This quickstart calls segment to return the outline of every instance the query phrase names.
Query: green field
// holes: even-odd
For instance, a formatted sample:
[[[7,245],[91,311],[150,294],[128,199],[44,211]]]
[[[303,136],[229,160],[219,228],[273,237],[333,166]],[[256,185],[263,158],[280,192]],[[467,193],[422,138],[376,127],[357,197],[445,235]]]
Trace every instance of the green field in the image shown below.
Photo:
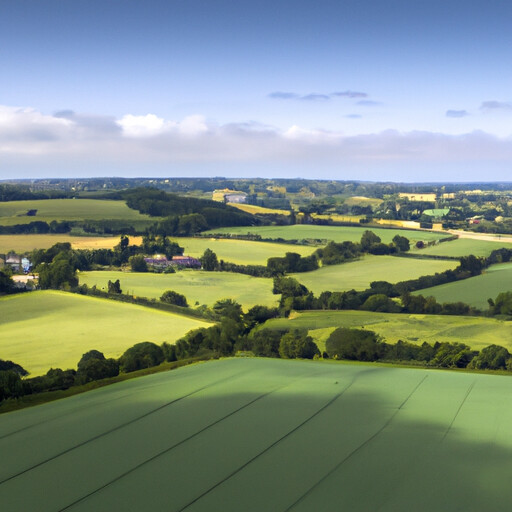
[[[386,342],[391,343],[401,340],[419,344],[426,342],[432,344],[436,342],[461,342],[479,350],[491,344],[497,344],[507,347],[512,353],[512,323],[491,318],[447,315],[418,315],[381,313],[349,310],[351,311],[308,311],[301,313],[293,313],[290,319],[273,319],[264,324],[264,328],[304,328],[310,330],[310,334],[316,339],[325,342],[327,335],[326,329],[333,330],[337,327],[359,328],[364,327],[376,332],[383,337]]]
[[[504,247],[508,249],[512,249],[512,244],[496,241],[465,239],[460,239],[442,243],[422,249],[417,253],[428,255],[434,255],[454,257],[459,257],[472,254],[479,257],[486,257],[494,250]]]
[[[393,283],[400,281],[412,279],[425,275],[432,274],[454,268],[458,265],[458,261],[436,260],[421,260],[409,258],[403,258],[392,256],[382,256],[366,255],[362,259],[342,264],[326,266],[314,271],[294,274],[291,275],[316,294],[326,291],[343,291],[352,289],[361,290],[368,288],[372,281],[384,280]]]
[[[307,256],[313,253],[316,249],[315,247],[252,241],[203,238],[197,238],[182,237],[173,239],[185,249],[185,254],[196,257],[201,257],[207,247],[215,252],[219,260],[240,264],[249,265],[265,265],[270,257],[280,257],[284,256],[286,252],[293,252],[298,253],[303,256]]]
[[[407,237],[411,242],[437,240],[446,236],[442,233],[414,230],[390,229],[375,227],[335,226],[312,225],[299,224],[287,226],[262,226],[219,228],[205,233],[221,233],[244,234],[249,233],[261,235],[264,238],[301,239],[321,239],[332,240],[337,242],[348,241],[359,242],[364,231],[368,229],[372,231],[380,237],[383,243],[390,243],[395,235]]]
[[[0,416],[0,493],[3,510],[49,512],[69,510],[76,512],[148,511],[157,512],[275,512],[349,511],[354,512],[424,512],[441,511],[502,512],[510,509],[512,489],[509,483],[512,468],[512,381],[510,377],[418,369],[386,368],[372,365],[254,359],[232,359],[206,363],[128,381],[49,404]]]
[[[21,365],[34,376],[46,373],[51,368],[75,368],[83,353],[93,349],[103,351],[106,357],[119,357],[127,348],[141,341],[173,342],[190,330],[210,324],[195,319],[134,305],[62,292],[52,291],[39,291],[0,298],[0,359],[12,360]]]
[[[484,310],[488,310],[488,297],[494,300],[499,293],[512,290],[512,263],[494,265],[486,269],[483,274],[467,279],[420,290],[413,295],[434,296],[439,303],[450,302],[464,302],[474,307]]]
[[[163,292],[170,289],[178,292],[186,296],[190,306],[194,306],[196,302],[210,306],[220,299],[230,298],[242,304],[246,309],[258,304],[274,306],[279,296],[272,294],[272,279],[258,278],[242,274],[223,272],[210,272],[194,270],[183,270],[173,274],[136,273],[107,271],[84,272],[79,274],[80,284],[86,284],[91,288],[94,284],[100,289],[106,288],[109,280],[114,281],[119,279],[123,293],[152,298],[159,298]]]
[[[38,221],[48,222],[65,220],[69,221],[80,220],[101,220],[110,219],[132,221],[155,221],[159,218],[153,218],[147,215],[140,214],[137,210],[130,209],[124,201],[85,199],[53,199],[49,200],[31,200],[4,202],[0,202],[0,225],[8,225],[23,224]],[[38,213],[34,216],[26,216],[27,211],[35,208]]]

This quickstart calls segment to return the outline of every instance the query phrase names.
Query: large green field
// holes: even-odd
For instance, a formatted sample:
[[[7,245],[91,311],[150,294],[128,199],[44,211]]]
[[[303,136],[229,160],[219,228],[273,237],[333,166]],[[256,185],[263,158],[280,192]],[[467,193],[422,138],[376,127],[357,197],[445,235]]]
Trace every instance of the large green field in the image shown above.
[[[93,349],[103,351],[106,357],[119,357],[127,348],[140,341],[173,342],[190,330],[210,324],[195,319],[134,305],[62,292],[52,291],[38,291],[0,298],[0,359],[12,360],[21,365],[34,376],[46,373],[51,368],[75,368],[82,354]]]
[[[36,221],[44,221],[48,222],[65,220],[69,221],[80,220],[100,220],[111,219],[133,221],[154,221],[158,219],[140,213],[136,210],[130,209],[124,201],[85,199],[53,199],[49,200],[31,200],[4,202],[0,202],[0,225],[24,224]],[[26,212],[33,209],[37,210],[36,216],[26,216]]]
[[[434,296],[439,303],[450,302],[463,302],[480,309],[486,310],[488,307],[488,298],[495,299],[500,292],[512,291],[512,263],[494,265],[488,268],[480,275],[467,279],[420,290],[414,293],[415,295]]]
[[[359,242],[364,231],[368,229],[372,231],[380,237],[383,243],[390,243],[395,235],[407,237],[411,242],[437,240],[446,236],[442,233],[414,230],[388,229],[376,227],[332,226],[296,224],[298,225],[280,226],[261,226],[217,228],[209,232],[212,233],[221,233],[244,234],[251,233],[260,235],[264,238],[270,238],[295,239],[299,240],[306,239],[321,239],[332,240],[337,242],[348,241]]]
[[[286,252],[293,252],[301,254],[303,256],[308,256],[316,250],[316,247],[251,241],[205,238],[199,238],[181,237],[174,240],[185,249],[185,254],[196,257],[201,257],[204,251],[208,248],[215,252],[219,260],[246,265],[265,265],[270,257],[280,257],[284,256]]]
[[[494,250],[504,247],[508,249],[512,249],[512,244],[496,241],[465,239],[461,239],[445,242],[425,248],[418,252],[422,254],[455,257],[460,257],[472,254],[479,257],[486,257]]]
[[[94,285],[101,289],[106,288],[109,280],[114,281],[119,279],[123,293],[152,298],[159,298],[165,291],[170,289],[178,292],[186,296],[190,306],[194,306],[196,302],[200,304],[212,305],[219,299],[231,298],[243,305],[246,309],[258,304],[274,306],[279,296],[272,294],[272,279],[258,278],[242,274],[223,272],[210,272],[194,270],[183,270],[173,274],[138,273],[107,271],[84,272],[79,274],[80,284],[87,284],[90,288]]]
[[[372,365],[254,359],[232,359],[206,363],[128,381],[49,404],[0,416],[0,496],[3,511],[141,512],[213,512],[284,512],[339,511],[426,512],[439,511],[502,512],[510,508],[512,489],[509,483],[512,466],[512,381],[510,377],[418,369],[386,368]]]
[[[432,344],[436,342],[462,342],[478,350],[492,344],[502,345],[512,352],[512,323],[491,318],[462,316],[440,315],[394,314],[349,310],[351,311],[308,311],[300,313],[293,313],[293,317],[289,319],[282,318],[270,320],[264,324],[264,328],[304,328],[310,330],[310,334],[317,340],[324,341],[329,333],[337,327],[362,328],[367,328],[382,336],[386,342],[392,343],[401,340],[419,344],[426,342]]]
[[[454,268],[458,265],[457,261],[403,258],[392,256],[382,256],[366,255],[362,259],[342,264],[326,266],[314,271],[294,274],[291,275],[316,294],[326,291],[343,291],[352,289],[361,290],[368,288],[372,281],[384,280],[393,283],[439,272]]]

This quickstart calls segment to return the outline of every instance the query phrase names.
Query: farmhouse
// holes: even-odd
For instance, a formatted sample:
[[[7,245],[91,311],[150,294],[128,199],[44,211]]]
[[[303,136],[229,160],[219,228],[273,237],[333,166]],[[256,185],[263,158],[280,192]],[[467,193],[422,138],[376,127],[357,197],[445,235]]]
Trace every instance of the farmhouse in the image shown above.
[[[13,271],[18,272],[20,271],[22,264],[22,257],[14,253],[9,253],[5,261],[6,266],[10,266],[11,267]]]
[[[247,199],[247,195],[243,192],[233,190],[226,188],[227,189],[214,190],[212,197],[214,201],[229,203],[237,203],[241,204],[246,203]]]
[[[170,263],[171,265],[187,267],[188,268],[201,268],[201,263],[198,259],[188,256],[173,256],[172,260]]]
[[[151,266],[155,268],[165,268],[171,265],[171,261],[166,258],[168,257],[161,255],[155,255],[152,257],[145,257],[144,260],[147,264],[147,265]]]

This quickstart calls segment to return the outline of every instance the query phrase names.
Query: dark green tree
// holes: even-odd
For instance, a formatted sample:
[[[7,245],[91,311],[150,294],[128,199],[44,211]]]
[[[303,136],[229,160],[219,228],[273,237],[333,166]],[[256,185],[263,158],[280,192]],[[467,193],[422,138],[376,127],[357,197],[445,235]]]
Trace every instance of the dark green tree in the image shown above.
[[[394,244],[399,250],[401,252],[406,252],[410,250],[410,241],[405,237],[401,236],[397,234],[392,240]]]
[[[185,296],[179,293],[172,290],[166,290],[160,298],[161,301],[168,304],[171,304],[183,307],[188,307],[187,300]]]
[[[362,249],[364,252],[368,252],[373,245],[381,243],[381,239],[373,232],[369,230],[365,230],[361,238],[360,244]]]
[[[381,358],[385,354],[386,346],[380,342],[375,332],[369,330],[361,329],[337,328],[329,337],[326,342],[326,351],[330,358],[355,360],[364,361],[375,361]]]
[[[120,369],[124,372],[132,372],[141,369],[156,366],[162,363],[164,359],[164,354],[162,348],[154,343],[150,342],[141,342],[126,350],[120,359]]]
[[[135,272],[146,272],[148,271],[148,267],[143,255],[141,254],[137,254],[132,256],[128,259],[132,271]]]
[[[108,293],[111,294],[121,294],[122,292],[120,285],[120,281],[118,278],[117,280],[113,282],[110,279],[108,282]]]
[[[214,271],[218,269],[219,265],[218,259],[216,254],[211,250],[208,247],[200,258],[201,265],[203,270],[208,271]]]

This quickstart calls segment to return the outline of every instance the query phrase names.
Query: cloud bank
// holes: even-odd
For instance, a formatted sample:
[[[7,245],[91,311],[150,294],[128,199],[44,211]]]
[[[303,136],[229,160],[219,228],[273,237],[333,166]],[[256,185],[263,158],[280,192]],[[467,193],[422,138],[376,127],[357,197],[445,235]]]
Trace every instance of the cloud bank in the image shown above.
[[[254,169],[266,169],[269,174],[284,175],[284,168],[304,177],[322,172],[324,177],[337,177],[336,169],[368,169],[369,175],[359,173],[350,179],[395,179],[388,174],[391,168],[408,170],[409,181],[418,180],[414,173],[421,168],[440,168],[447,165],[459,169],[479,164],[486,179],[490,179],[489,166],[507,170],[503,176],[494,179],[510,179],[509,167],[512,160],[512,139],[498,137],[479,131],[458,135],[416,131],[402,133],[394,130],[350,136],[335,131],[311,130],[296,125],[284,130],[254,122],[218,124],[196,114],[180,120],[166,120],[154,114],[140,115],[127,114],[118,119],[109,116],[85,115],[67,111],[46,115],[34,109],[0,106],[0,178],[10,178],[17,169],[25,176],[56,175],[77,175],[108,175],[111,168],[121,175],[149,173],[153,170],[171,175],[181,169],[192,169],[198,175],[197,169],[204,169],[205,173],[226,169],[236,169],[236,175],[244,175],[244,168],[254,176]],[[421,181],[434,179],[431,173]],[[444,180],[450,178],[443,172]]]

